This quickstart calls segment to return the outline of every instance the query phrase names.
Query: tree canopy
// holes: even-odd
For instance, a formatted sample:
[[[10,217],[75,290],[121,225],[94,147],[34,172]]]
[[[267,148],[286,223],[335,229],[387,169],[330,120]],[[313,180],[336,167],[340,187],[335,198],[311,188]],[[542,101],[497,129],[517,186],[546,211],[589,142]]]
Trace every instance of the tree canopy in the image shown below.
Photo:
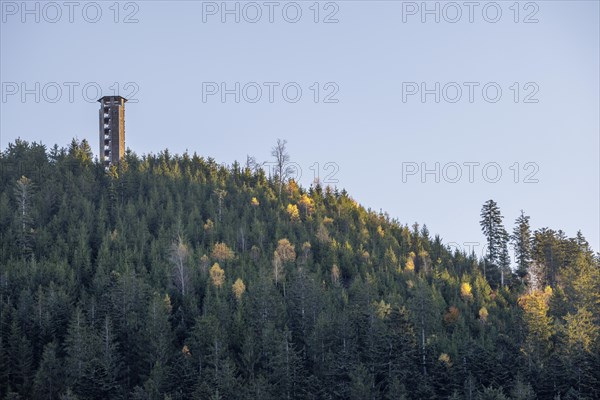
[[[563,231],[542,227],[532,231],[525,213],[517,219],[511,237],[505,231],[498,203],[487,201],[482,211],[482,228],[488,239],[489,252],[484,259],[450,248],[424,226],[402,224],[385,214],[361,207],[347,192],[317,184],[305,189],[288,178],[285,162],[290,160],[283,140],[273,150],[278,171],[268,174],[255,162],[227,167],[195,154],[172,155],[168,151],[140,156],[128,150],[122,162],[107,171],[93,159],[87,143],[74,140],[67,149],[17,140],[0,154],[0,399],[17,399],[591,399],[600,398],[600,261],[581,233],[569,238]],[[517,247],[515,266],[503,252],[510,239]]]

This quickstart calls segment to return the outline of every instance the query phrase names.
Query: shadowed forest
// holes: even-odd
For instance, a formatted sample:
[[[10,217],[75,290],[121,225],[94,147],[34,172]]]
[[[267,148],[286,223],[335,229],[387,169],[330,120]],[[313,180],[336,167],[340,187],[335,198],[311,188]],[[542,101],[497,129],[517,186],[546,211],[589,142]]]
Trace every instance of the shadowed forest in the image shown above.
[[[574,238],[548,227],[529,227],[528,209],[515,221],[503,220],[500,205],[489,199],[477,210],[488,249],[485,257],[450,248],[422,224],[405,225],[385,214],[365,209],[345,191],[315,184],[305,189],[288,177],[285,141],[272,148],[279,170],[270,177],[254,159],[227,167],[195,154],[172,155],[166,150],[156,155],[139,156],[129,150],[120,164],[107,170],[94,160],[88,142],[75,140],[65,149],[17,140],[2,151],[0,182],[0,399],[327,399],[519,399],[600,399],[600,261],[580,231]],[[410,220],[410,210],[405,210],[402,220]]]

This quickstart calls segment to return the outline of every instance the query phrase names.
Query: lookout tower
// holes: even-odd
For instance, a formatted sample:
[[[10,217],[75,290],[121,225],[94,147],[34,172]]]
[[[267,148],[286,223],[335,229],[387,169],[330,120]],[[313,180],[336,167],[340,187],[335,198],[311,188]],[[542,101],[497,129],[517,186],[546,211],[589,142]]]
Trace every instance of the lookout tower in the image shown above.
[[[107,167],[117,164],[124,157],[125,143],[125,102],[128,100],[120,96],[104,96],[97,101],[101,103],[99,114],[100,161]]]

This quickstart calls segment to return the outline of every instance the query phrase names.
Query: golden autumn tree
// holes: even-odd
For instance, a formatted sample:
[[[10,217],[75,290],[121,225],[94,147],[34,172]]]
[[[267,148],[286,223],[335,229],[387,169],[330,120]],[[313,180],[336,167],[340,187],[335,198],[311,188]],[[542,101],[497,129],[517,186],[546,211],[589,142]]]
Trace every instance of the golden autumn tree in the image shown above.
[[[287,186],[287,191],[290,198],[296,198],[299,194],[299,187],[295,180],[293,179],[289,179]],[[293,171],[295,168],[292,166],[290,166],[290,171]]]
[[[253,209],[254,215],[256,218],[258,207],[259,209],[260,204],[259,200],[255,197],[252,197],[250,204]]]
[[[415,267],[415,263],[414,262],[416,255],[414,252],[410,252],[405,263],[405,271],[414,271]]]
[[[481,307],[478,314],[480,319],[483,323],[487,322],[487,319],[489,315],[489,313],[486,307]]]
[[[225,262],[230,261],[234,259],[234,254],[233,250],[231,250],[227,244],[220,242],[214,245],[212,253],[212,257],[219,262]]]
[[[232,291],[237,301],[241,301],[243,294],[245,293],[246,287],[242,279],[238,277],[232,286]]]
[[[473,299],[472,288],[471,284],[468,282],[462,282],[460,288],[461,297],[465,300],[471,300]]]
[[[223,285],[225,280],[225,273],[218,263],[214,263],[210,270],[210,275],[211,281],[214,286],[220,289]]]
[[[309,197],[305,192],[301,197],[299,203],[299,204],[304,213],[307,219],[311,217],[313,212],[314,212],[314,203],[313,199]]]
[[[300,216],[298,206],[293,204],[288,204],[288,205],[286,210],[290,218],[291,222],[296,222],[300,220]]]

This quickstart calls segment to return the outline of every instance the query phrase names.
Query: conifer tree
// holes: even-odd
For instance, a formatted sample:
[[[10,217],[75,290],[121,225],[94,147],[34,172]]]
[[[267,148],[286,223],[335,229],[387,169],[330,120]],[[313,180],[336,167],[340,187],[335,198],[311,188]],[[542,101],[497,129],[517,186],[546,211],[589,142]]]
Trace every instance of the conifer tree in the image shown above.
[[[37,370],[34,382],[34,394],[36,399],[45,400],[59,400],[59,395],[63,389],[65,381],[63,365],[57,354],[57,348],[58,346],[56,342],[49,342],[44,348],[42,359],[39,367]]]
[[[30,256],[33,244],[33,238],[32,234],[33,220],[31,213],[31,207],[33,191],[34,186],[32,182],[29,178],[22,176],[16,183],[14,191],[15,196],[18,206],[18,214],[19,228],[18,241],[22,252],[24,256]]]
[[[513,233],[511,236],[511,240],[513,244],[517,263],[517,268],[516,273],[520,280],[524,280],[528,273],[529,267],[531,260],[531,234],[529,222],[530,217],[524,214],[523,210],[521,210],[521,215],[516,219]]]
[[[502,223],[503,218],[496,202],[490,199],[484,203],[480,214],[481,218],[480,224],[483,233],[486,237],[487,243],[487,263],[495,267],[499,267],[499,260],[502,253],[505,242],[503,235],[504,229]],[[487,268],[484,268],[484,277],[487,277]]]

